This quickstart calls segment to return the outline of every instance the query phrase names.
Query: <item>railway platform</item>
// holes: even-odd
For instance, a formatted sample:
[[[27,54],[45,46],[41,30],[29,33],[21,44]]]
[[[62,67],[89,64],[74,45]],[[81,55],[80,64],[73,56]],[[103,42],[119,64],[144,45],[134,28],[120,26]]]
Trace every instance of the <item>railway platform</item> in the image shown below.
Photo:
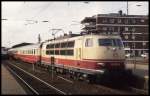
[[[148,83],[149,79],[149,74],[148,70],[149,72],[149,67],[148,66],[150,65],[146,64],[141,64],[143,63],[139,64],[128,63],[126,67],[129,69],[131,69],[134,75],[135,75],[140,79],[136,79],[139,81],[137,82],[142,82],[141,86],[144,87],[142,88],[148,90],[149,88],[148,84],[149,85]]]
[[[2,82],[1,80],[2,87],[1,91],[2,93],[0,94],[5,95],[10,95],[8,94],[16,95],[20,95],[21,94],[26,95],[27,94],[25,90],[23,88],[13,76],[3,64],[1,64],[1,74],[2,80],[1,78]]]

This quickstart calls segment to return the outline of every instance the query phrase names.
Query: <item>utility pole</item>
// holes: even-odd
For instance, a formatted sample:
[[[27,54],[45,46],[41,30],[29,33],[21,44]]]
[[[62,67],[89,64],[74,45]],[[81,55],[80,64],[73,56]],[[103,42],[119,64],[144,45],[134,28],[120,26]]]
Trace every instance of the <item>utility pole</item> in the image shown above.
[[[127,16],[128,14],[128,0],[127,2]]]
[[[41,43],[41,38],[39,33],[38,38],[38,43]]]
[[[51,29],[52,31],[52,35],[54,38],[54,53],[52,58],[51,56],[51,60],[52,72],[52,82],[54,77],[54,73],[53,70],[54,72],[55,59],[55,34],[60,31],[62,31],[64,33],[63,29]],[[54,33],[54,31],[55,31],[55,32]]]

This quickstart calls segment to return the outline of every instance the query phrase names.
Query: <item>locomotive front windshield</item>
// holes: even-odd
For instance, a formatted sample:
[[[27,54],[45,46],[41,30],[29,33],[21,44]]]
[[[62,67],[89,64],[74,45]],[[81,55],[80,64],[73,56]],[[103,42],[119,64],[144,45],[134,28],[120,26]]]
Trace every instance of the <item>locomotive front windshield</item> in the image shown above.
[[[99,46],[116,46],[123,47],[122,41],[119,39],[114,39],[110,38],[112,39],[106,38],[104,39],[100,39],[98,40],[99,44]]]

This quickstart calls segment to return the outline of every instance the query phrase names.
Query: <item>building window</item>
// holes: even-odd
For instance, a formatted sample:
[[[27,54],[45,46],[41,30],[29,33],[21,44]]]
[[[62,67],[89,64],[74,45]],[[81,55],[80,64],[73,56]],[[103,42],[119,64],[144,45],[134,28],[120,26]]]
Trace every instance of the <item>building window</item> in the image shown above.
[[[146,42],[143,42],[142,45],[145,46],[146,46]]]
[[[129,31],[128,27],[125,27],[125,31]]]
[[[118,23],[122,23],[121,19],[118,19]]]
[[[114,27],[109,27],[109,31],[115,32],[114,31]]]
[[[85,44],[86,47],[92,47],[93,45],[93,39],[91,38],[87,38]]]
[[[125,24],[128,24],[129,22],[129,20],[127,18],[125,21]]]
[[[107,23],[107,19],[103,19],[102,23]]]
[[[143,19],[141,19],[142,24],[145,20]]]
[[[135,28],[132,28],[132,32],[135,32]]]
[[[128,39],[128,35],[125,35],[125,39]]]
[[[114,23],[115,19],[110,19],[110,23]]]
[[[132,19],[132,24],[135,24],[136,22],[136,20],[134,19]]]
[[[106,31],[107,31],[107,27],[103,27],[103,30]]]

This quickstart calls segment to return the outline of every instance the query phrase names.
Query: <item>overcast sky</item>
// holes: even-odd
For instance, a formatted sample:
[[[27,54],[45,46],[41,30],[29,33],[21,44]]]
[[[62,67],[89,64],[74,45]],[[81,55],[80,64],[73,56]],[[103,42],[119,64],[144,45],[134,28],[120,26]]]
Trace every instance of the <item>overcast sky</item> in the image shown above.
[[[9,19],[6,21],[7,20],[2,20],[2,46],[9,47],[14,46],[12,45],[18,44],[24,42],[37,43],[37,38],[39,33],[41,36],[42,41],[52,38],[51,31],[48,29],[56,28],[63,29],[65,33],[69,33],[67,32],[71,31],[74,33],[80,33],[81,29],[81,25],[79,22],[86,17],[90,17],[97,14],[117,13],[119,9],[120,10],[123,10],[124,14],[126,11],[127,2],[97,2],[91,2],[87,3],[83,2],[36,2],[4,2],[3,0],[2,5],[2,19]],[[148,2],[143,2],[136,1],[132,2],[129,2],[129,15],[148,15],[148,6],[149,8]],[[37,23],[33,23],[25,20],[35,20],[39,22]],[[64,33],[61,32],[55,35],[57,35],[57,36]],[[45,20],[47,20],[50,22],[41,22]],[[143,6],[138,7],[139,4]],[[32,23],[34,24],[29,24]]]

